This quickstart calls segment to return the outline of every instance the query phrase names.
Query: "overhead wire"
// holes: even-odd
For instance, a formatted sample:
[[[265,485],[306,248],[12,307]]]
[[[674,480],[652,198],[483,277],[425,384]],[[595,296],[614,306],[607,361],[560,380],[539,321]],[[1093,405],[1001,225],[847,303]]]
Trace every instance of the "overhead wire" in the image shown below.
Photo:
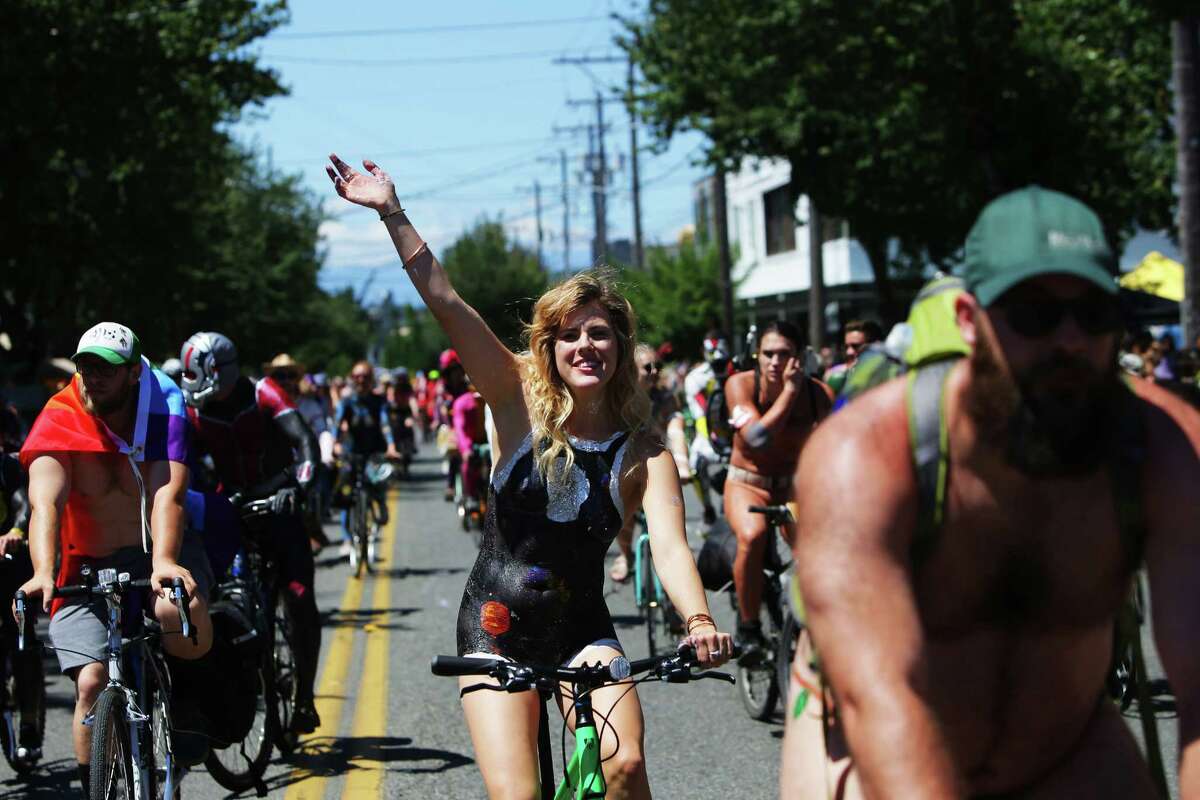
[[[477,23],[401,28],[382,28],[347,30],[283,32],[273,35],[271,39],[286,39],[290,40],[408,35],[450,32],[462,32],[537,27],[547,27],[608,20],[608,16],[596,15],[580,17],[508,21],[504,22]]]

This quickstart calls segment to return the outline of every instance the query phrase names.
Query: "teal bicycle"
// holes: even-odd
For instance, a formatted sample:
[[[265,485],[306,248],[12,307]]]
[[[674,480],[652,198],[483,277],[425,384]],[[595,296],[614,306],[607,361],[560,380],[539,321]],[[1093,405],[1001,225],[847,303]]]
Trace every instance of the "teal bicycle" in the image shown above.
[[[683,622],[664,590],[653,566],[649,535],[644,513],[640,511],[636,515],[638,532],[634,541],[633,583],[635,594],[635,603],[646,627],[648,650],[651,656],[656,656],[670,651],[675,643],[685,634]]]
[[[732,675],[716,671],[691,671],[697,662],[694,650],[685,644],[676,653],[632,661],[619,656],[606,665],[597,664],[577,667],[546,667],[488,658],[468,657],[434,656],[431,665],[432,674],[448,677],[471,675],[491,676],[499,685],[480,684],[463,688],[462,695],[482,690],[502,691],[512,693],[536,690],[543,696],[538,745],[543,799],[548,800],[603,800],[608,793],[601,766],[600,739],[591,702],[591,692],[608,685],[634,686],[654,680],[670,683],[684,683],[707,678],[736,682]],[[575,716],[575,750],[569,762],[563,766],[563,777],[556,791],[551,794],[550,789],[554,784],[554,772],[551,759],[549,724],[544,702],[560,691],[563,684],[569,684]],[[563,721],[564,756],[567,721]]]

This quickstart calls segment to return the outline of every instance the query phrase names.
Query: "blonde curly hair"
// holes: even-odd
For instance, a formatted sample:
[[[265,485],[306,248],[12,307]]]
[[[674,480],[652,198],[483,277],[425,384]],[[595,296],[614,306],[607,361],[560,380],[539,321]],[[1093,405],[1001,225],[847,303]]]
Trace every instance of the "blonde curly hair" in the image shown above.
[[[596,269],[577,274],[545,292],[534,305],[532,321],[525,329],[529,349],[520,356],[538,470],[551,482],[567,474],[575,461],[564,426],[574,409],[574,399],[557,369],[554,350],[556,338],[563,322],[571,313],[591,303],[596,303],[607,313],[618,344],[618,361],[613,374],[605,388],[605,401],[608,411],[624,430],[636,432],[645,426],[650,416],[650,399],[639,383],[634,355],[636,347],[636,315],[629,301],[618,291],[614,275],[609,269]]]

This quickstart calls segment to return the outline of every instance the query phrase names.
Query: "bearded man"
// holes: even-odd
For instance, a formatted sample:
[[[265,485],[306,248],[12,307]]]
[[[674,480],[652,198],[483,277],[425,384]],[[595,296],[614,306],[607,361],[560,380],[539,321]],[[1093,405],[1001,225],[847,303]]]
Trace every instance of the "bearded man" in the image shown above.
[[[1098,217],[1081,202],[1057,192],[1031,187],[997,198],[981,214],[965,242],[965,290],[954,307],[970,357],[923,369],[870,391],[819,429],[804,450],[795,477],[799,535],[796,550],[799,596],[808,627],[794,663],[780,785],[785,798],[921,797],[1148,798],[1157,796],[1136,744],[1104,690],[1113,648],[1114,620],[1140,564],[1148,565],[1156,642],[1178,700],[1181,798],[1200,798],[1199,607],[1194,586],[1200,567],[1195,527],[1200,517],[1200,416],[1180,400],[1146,381],[1118,377],[1116,357],[1121,319],[1107,241]]]

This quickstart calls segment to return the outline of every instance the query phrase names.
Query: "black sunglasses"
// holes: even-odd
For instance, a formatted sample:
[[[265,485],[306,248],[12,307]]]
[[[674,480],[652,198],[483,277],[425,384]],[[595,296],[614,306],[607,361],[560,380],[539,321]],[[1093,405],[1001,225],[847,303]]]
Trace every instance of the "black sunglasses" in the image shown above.
[[[648,374],[655,372],[659,372],[663,369],[663,365],[660,361],[656,363],[647,363],[642,366],[644,372]]]
[[[299,377],[296,372],[285,370],[272,372],[270,376],[271,377],[278,382],[292,382],[297,381]]]
[[[1097,336],[1114,332],[1121,326],[1122,318],[1121,310],[1116,298],[1099,290],[1091,290],[1073,299],[1061,299],[1040,291],[1023,291],[1007,294],[993,305],[1003,311],[1010,327],[1021,336],[1028,338],[1043,338],[1055,331],[1069,314],[1083,332],[1090,336]]]

